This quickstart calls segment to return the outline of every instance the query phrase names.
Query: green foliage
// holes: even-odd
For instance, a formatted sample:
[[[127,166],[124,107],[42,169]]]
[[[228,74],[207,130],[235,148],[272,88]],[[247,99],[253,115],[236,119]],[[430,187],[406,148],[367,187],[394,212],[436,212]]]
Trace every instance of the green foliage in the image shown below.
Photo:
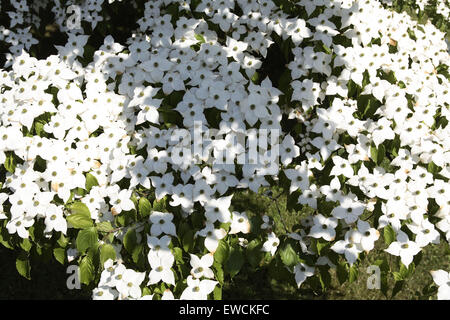
[[[75,228],[80,229],[84,229],[89,228],[93,226],[93,223],[89,210],[86,205],[80,202],[73,202],[68,208],[71,213],[68,217],[67,215],[67,221]]]
[[[16,268],[19,274],[25,278],[30,279],[31,277],[30,273],[31,271],[31,267],[30,263],[29,258],[25,253],[21,253],[17,259],[16,260]]]
[[[93,247],[97,244],[98,240],[98,236],[97,229],[93,227],[89,227],[91,228],[84,229],[79,231],[76,240],[76,246],[79,252],[83,253],[88,249]]]
[[[144,218],[150,215],[152,209],[150,201],[146,198],[145,197],[141,197],[139,200],[138,208],[141,217]]]
[[[386,244],[386,245],[390,245],[391,243],[395,241],[396,235],[396,234],[392,226],[388,225],[386,226],[385,226],[383,230],[384,240]]]

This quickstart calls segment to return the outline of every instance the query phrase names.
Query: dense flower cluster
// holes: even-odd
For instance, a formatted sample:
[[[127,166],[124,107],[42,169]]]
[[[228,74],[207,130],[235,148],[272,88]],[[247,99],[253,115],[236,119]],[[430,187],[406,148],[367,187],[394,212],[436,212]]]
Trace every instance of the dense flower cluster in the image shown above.
[[[0,223],[2,244],[42,241],[62,249],[64,262],[67,250],[80,266],[82,283],[96,282],[93,299],[199,298],[219,297],[225,273],[233,277],[245,263],[280,260],[299,287],[310,278],[320,277],[331,268],[350,272],[360,256],[372,251],[382,231],[389,254],[400,257],[402,267],[409,268],[424,246],[450,240],[450,115],[449,56],[444,34],[430,23],[419,24],[406,14],[394,12],[377,1],[336,1],[302,0],[297,2],[262,0],[183,1],[159,0],[145,2],[143,15],[137,22],[138,28],[126,43],[119,43],[109,34],[86,62],[90,36],[85,30],[64,26],[69,14],[58,0],[52,8],[58,24],[68,37],[66,45],[56,47],[58,54],[38,60],[27,52],[36,41],[26,29],[2,29],[2,39],[12,44],[8,61],[0,76],[1,97],[0,162],[3,166],[0,199]],[[311,209],[312,214],[304,217],[287,237],[275,234],[271,219],[235,209],[234,194],[248,190],[257,193],[272,187],[283,188],[290,210]],[[258,162],[223,162],[226,153],[234,158],[249,153],[251,136],[260,137],[263,129],[282,132],[258,152]],[[113,1],[89,0],[80,5],[81,18],[94,30],[102,20],[102,6],[119,4]],[[197,130],[215,129],[218,135],[202,142],[204,150],[192,153],[181,132],[194,135]],[[12,2],[17,11],[9,13],[12,28],[29,18],[26,0]],[[264,72],[272,49],[287,65],[276,78]],[[447,287],[439,291],[439,297],[448,297],[448,286],[439,272],[434,281]],[[235,136],[250,132],[245,143],[236,143]],[[438,9],[448,16],[448,7]]]

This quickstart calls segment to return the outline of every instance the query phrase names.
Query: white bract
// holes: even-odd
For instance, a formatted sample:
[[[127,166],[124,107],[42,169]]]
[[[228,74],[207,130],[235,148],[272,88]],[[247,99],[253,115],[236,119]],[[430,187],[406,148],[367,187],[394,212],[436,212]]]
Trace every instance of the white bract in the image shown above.
[[[438,286],[439,287],[437,296],[439,300],[450,300],[450,277],[449,273],[443,270],[438,270],[436,271],[431,271],[431,275],[432,275],[434,281]]]

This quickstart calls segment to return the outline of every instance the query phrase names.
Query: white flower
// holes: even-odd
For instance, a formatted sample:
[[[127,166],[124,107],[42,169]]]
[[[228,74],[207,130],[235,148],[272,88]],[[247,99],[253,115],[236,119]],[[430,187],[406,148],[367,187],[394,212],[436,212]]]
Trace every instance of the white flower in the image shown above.
[[[407,224],[408,228],[416,235],[415,240],[418,246],[422,248],[428,245],[429,243],[438,244],[440,243],[440,235],[438,231],[437,231],[432,223],[430,223],[428,219],[424,219],[418,224]]]
[[[390,140],[394,139],[395,135],[394,131],[390,128],[391,123],[388,119],[384,118],[380,118],[382,119],[378,120],[377,125],[372,133],[372,138],[374,142],[376,147],[378,148],[379,144],[383,142],[385,140]]]
[[[413,261],[413,257],[421,251],[420,247],[414,241],[410,241],[407,236],[404,232],[399,230],[397,234],[397,241],[392,242],[388,248],[384,250],[392,255],[400,256],[403,264],[407,267]]]
[[[162,177],[152,176],[151,178],[152,184],[155,189],[156,198],[157,200],[161,200],[164,196],[170,193],[172,189],[172,185],[174,178],[172,174],[170,173],[166,173],[168,174],[164,174]]]
[[[27,238],[29,237],[29,233],[27,229],[25,229],[31,227],[34,223],[34,219],[26,218],[25,215],[20,215],[16,217],[11,219],[6,225],[7,231],[11,234],[17,233],[21,238]]]
[[[161,300],[175,300],[174,296],[171,290],[170,289],[166,289],[163,293],[161,297]]]
[[[173,217],[173,214],[169,213],[154,211],[153,211],[149,218],[151,223],[152,223],[150,231],[152,236],[158,236],[162,233],[164,233],[170,235],[176,236],[176,231],[175,226],[172,221]]]
[[[214,225],[211,223],[207,223],[205,227],[201,231],[197,231],[196,235],[200,235],[201,237],[205,237],[204,245],[205,245],[209,252],[214,253],[218,247],[219,241],[225,237],[227,233],[226,232],[223,228],[215,229]]]
[[[4,193],[0,193],[0,220],[3,220],[8,218],[3,208],[3,203],[8,199],[8,195]]]
[[[343,175],[348,178],[349,178],[353,177],[354,173],[350,163],[349,162],[349,161],[339,156],[333,156],[332,159],[334,164],[333,168],[330,173],[330,175],[338,176],[342,174]]]
[[[141,292],[140,285],[143,281],[145,277],[145,273],[141,273],[130,269],[126,269],[122,275],[121,280],[116,283],[116,287],[118,291],[122,298],[130,297],[136,299],[140,298],[142,293]]]
[[[450,274],[447,272],[443,270],[439,270],[435,271],[431,271],[431,274],[435,283],[439,286],[437,296],[438,300],[450,300]]]
[[[211,280],[201,280],[193,278],[192,276],[188,276],[187,281],[188,286],[182,293],[179,300],[206,300],[208,295],[213,291],[218,282]]]
[[[336,235],[335,229],[338,223],[336,219],[332,217],[328,219],[321,214],[319,214],[314,216],[313,220],[314,224],[311,229],[309,235],[314,238],[322,238],[328,241],[333,241]]]
[[[192,268],[191,271],[191,275],[195,278],[199,278],[203,277],[210,278],[214,278],[214,274],[210,267],[211,267],[214,261],[214,259],[213,254],[209,253],[199,258],[198,256],[191,254],[190,264]]]
[[[378,240],[378,239],[380,235],[379,231],[374,228],[371,228],[370,224],[366,221],[360,220],[358,218],[357,226],[359,231],[361,235],[360,244],[363,250],[367,252],[373,249],[375,241]]]
[[[155,284],[162,280],[163,282],[168,284],[175,285],[175,281],[174,274],[171,268],[174,262],[174,257],[171,255],[165,255],[159,256],[154,255],[151,257],[149,257],[149,262],[152,269],[149,274],[149,280],[148,284],[150,285]]]
[[[149,262],[155,255],[161,257],[164,255],[168,255],[172,256],[172,254],[169,248],[169,245],[171,241],[171,238],[167,235],[165,235],[158,239],[157,237],[147,235],[147,244],[150,249],[150,250],[148,254],[148,258]]]
[[[286,135],[282,142],[280,146],[281,148],[280,152],[281,162],[285,165],[287,165],[292,162],[292,160],[300,155],[300,148],[296,145],[294,140],[292,136],[290,135]]]
[[[303,190],[307,190],[309,187],[309,178],[310,172],[308,169],[306,162],[302,162],[302,164],[300,165],[296,165],[294,169],[288,169],[284,170],[284,172],[288,179],[291,180],[291,183],[289,191],[291,193],[299,189],[303,191]]]
[[[216,199],[211,199],[205,203],[205,217],[211,222],[219,221],[223,223],[230,222],[231,218],[231,214],[229,208],[231,204],[231,200],[232,196],[229,196]]]
[[[273,224],[273,221],[271,221],[270,217],[265,214],[262,218],[263,222],[260,227],[262,229],[267,229],[272,228]]]
[[[346,259],[350,265],[353,265],[356,261],[358,257],[359,253],[363,251],[363,249],[360,244],[361,238],[361,234],[354,230],[348,230],[345,235],[345,239],[337,241],[331,248],[335,252],[340,254],[344,254]]]
[[[272,256],[274,255],[277,249],[280,242],[279,238],[272,232],[268,235],[268,240],[264,242],[263,247],[260,249],[265,252],[270,252]]]
[[[359,201],[355,200],[348,196],[346,196],[340,203],[337,207],[333,208],[331,214],[338,219],[344,219],[345,222],[349,224],[353,223],[357,221],[359,216],[364,212],[365,206]]]
[[[227,37],[226,42],[226,47],[224,48],[227,53],[227,57],[233,57],[235,61],[239,61],[241,60],[243,56],[243,52],[247,49],[248,45],[246,42],[238,41],[230,37]]]
[[[95,300],[114,300],[118,298],[119,293],[116,289],[110,288],[112,287],[102,286],[104,287],[99,287],[94,289],[92,292],[92,299]]]
[[[67,228],[67,222],[64,217],[63,214],[63,210],[59,207],[53,204],[51,204],[47,207],[46,212],[46,216],[45,221],[46,227],[44,231],[45,232],[47,233],[52,231],[53,230],[63,232],[61,233],[66,234]]]
[[[249,233],[250,231],[251,226],[248,218],[245,212],[241,213],[237,212],[238,211],[233,211],[232,214],[232,220],[231,222],[229,234],[235,234],[241,232],[245,234]]]
[[[132,200],[130,199],[131,197],[131,190],[122,190],[117,193],[114,193],[110,195],[110,204],[113,206],[112,209],[114,211],[118,214],[122,212],[122,210],[128,211],[134,209],[134,204]]]
[[[298,287],[300,287],[302,283],[306,280],[307,277],[310,277],[314,275],[315,269],[314,267],[311,267],[303,263],[299,263],[294,267],[295,279],[296,282]]]

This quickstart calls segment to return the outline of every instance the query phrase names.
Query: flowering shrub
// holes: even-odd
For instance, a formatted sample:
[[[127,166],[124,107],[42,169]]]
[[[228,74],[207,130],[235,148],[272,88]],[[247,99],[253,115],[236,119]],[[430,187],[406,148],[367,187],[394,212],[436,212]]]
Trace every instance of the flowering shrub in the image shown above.
[[[102,1],[11,1],[2,5],[1,43],[6,52],[0,78],[1,95],[0,162],[0,244],[20,251],[16,266],[21,275],[30,277],[29,253],[33,250],[40,254],[51,254],[61,263],[77,263],[82,283],[91,287],[93,299],[220,299],[224,283],[241,272],[256,272],[267,267],[276,278],[324,292],[330,285],[331,271],[335,271],[341,284],[356,280],[356,266],[384,239],[383,249],[397,259],[397,267],[390,269],[385,259],[376,262],[381,270],[381,291],[386,292],[386,278],[394,276],[397,292],[419,263],[424,246],[450,241],[450,131],[449,55],[444,33],[448,30],[449,5],[445,0],[437,3],[394,1],[308,0],[204,0]],[[283,234],[276,234],[272,218],[236,204],[237,195],[258,193],[275,201],[285,199],[288,212],[302,212],[302,219]],[[432,272],[440,299],[449,298],[448,272],[441,270]],[[131,10],[136,18],[133,30],[115,30],[115,21],[126,19],[121,10]],[[45,54],[39,48],[46,40],[54,54]],[[59,30],[54,40],[48,26]]]

